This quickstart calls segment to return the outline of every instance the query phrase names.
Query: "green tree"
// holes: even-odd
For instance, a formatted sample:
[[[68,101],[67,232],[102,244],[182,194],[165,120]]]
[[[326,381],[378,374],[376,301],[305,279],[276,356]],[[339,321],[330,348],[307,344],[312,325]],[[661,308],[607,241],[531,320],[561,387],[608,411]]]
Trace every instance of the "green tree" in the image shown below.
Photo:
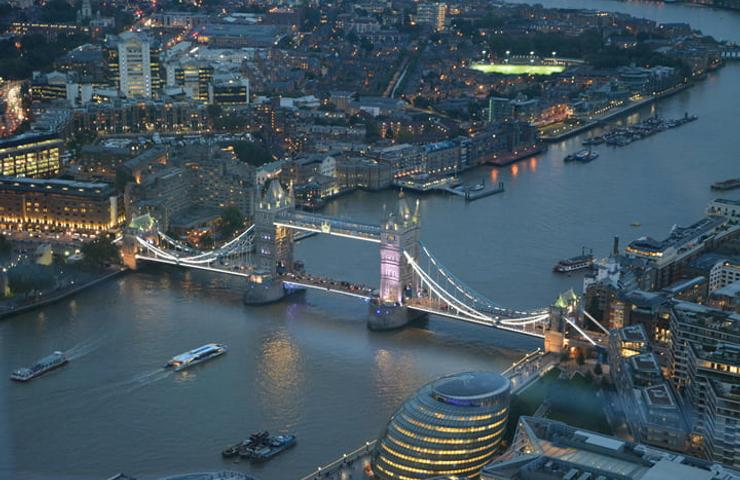
[[[273,160],[272,156],[267,149],[253,142],[244,140],[240,140],[233,143],[234,152],[240,160],[254,166],[260,166]]]
[[[244,217],[238,208],[232,206],[224,208],[220,217],[218,224],[218,233],[224,238],[229,238],[233,237],[235,233],[241,231],[244,227]]]
[[[54,275],[51,268],[32,263],[19,265],[9,270],[8,274],[8,278],[10,289],[13,294],[21,294],[26,295],[31,292],[46,289],[54,285]]]
[[[80,252],[85,256],[82,262],[82,266],[92,269],[101,269],[112,263],[116,262],[119,257],[119,251],[117,246],[107,237],[102,236],[83,245]]]
[[[11,253],[12,249],[12,245],[11,243],[6,236],[2,235],[4,236],[0,236],[0,256],[5,256]]]

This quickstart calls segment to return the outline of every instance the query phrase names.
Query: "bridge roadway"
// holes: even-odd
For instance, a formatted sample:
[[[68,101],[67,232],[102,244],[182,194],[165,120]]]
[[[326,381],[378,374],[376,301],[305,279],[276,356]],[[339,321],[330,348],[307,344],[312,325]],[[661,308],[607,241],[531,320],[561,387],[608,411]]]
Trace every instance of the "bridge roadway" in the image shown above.
[[[304,273],[286,273],[278,276],[285,284],[303,287],[316,290],[344,295],[367,300],[371,299],[375,293],[375,289],[364,285],[322,277],[312,275]]]
[[[274,225],[309,232],[321,233],[371,242],[376,243],[380,243],[380,226],[348,221],[316,214],[296,211],[290,211],[278,215],[274,221]]]
[[[517,326],[513,324],[509,325],[495,320],[486,320],[474,318],[461,314],[453,308],[449,307],[446,303],[442,303],[424,297],[418,298],[405,299],[404,305],[410,309],[444,317],[452,319],[461,320],[470,323],[509,331],[539,338],[544,338],[544,325],[540,322],[534,322]]]

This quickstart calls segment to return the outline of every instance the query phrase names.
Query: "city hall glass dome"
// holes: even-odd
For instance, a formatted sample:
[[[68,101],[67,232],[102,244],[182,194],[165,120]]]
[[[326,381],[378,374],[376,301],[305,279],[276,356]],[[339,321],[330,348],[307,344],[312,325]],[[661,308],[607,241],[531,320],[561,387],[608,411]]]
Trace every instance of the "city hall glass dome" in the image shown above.
[[[444,377],[424,386],[401,406],[391,419],[376,445],[373,455],[373,471],[376,477],[385,480],[414,480],[445,476],[452,476],[477,478],[482,468],[490,462],[502,439],[507,422],[510,391],[510,381],[499,374],[488,372],[467,372]]]

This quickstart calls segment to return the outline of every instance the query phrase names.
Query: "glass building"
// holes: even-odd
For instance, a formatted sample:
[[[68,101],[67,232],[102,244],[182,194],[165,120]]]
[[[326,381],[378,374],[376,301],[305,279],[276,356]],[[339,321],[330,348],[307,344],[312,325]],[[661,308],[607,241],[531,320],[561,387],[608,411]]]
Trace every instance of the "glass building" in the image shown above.
[[[507,421],[511,386],[509,380],[498,374],[489,372],[466,372],[441,378],[423,387],[400,407],[390,420],[374,449],[372,465],[375,478],[386,480],[413,480],[447,476],[477,478],[482,468],[491,461],[502,439]]]

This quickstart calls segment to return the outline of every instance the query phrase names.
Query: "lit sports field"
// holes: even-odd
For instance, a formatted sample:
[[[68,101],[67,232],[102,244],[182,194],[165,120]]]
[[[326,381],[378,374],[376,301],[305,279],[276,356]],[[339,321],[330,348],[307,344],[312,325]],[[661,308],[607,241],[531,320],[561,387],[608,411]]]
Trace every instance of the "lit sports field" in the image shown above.
[[[553,65],[528,65],[506,64],[472,64],[469,68],[485,73],[494,73],[508,75],[550,75],[556,73],[560,73],[565,70],[565,66]]]

